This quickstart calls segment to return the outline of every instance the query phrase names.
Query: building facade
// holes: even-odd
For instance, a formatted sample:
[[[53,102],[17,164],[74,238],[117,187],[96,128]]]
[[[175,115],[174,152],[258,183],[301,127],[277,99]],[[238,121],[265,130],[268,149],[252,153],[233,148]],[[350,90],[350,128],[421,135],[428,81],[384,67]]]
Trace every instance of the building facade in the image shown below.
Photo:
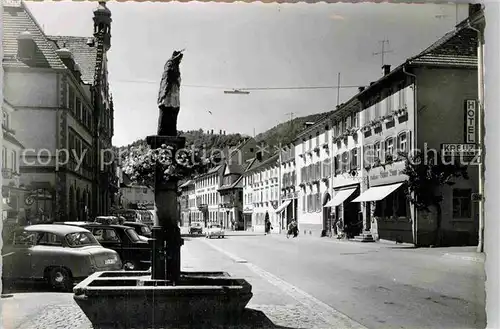
[[[437,186],[433,192],[442,196],[442,201],[429,211],[419,210],[410,204],[404,194],[408,178],[404,173],[405,165],[398,152],[423,152],[425,161],[443,160],[452,162],[458,160],[446,158],[442,144],[469,144],[468,138],[477,139],[477,127],[475,123],[467,130],[466,111],[470,103],[477,104],[477,36],[475,31],[461,25],[418,55],[411,58],[363,91],[358,97],[363,104],[363,117],[366,128],[364,149],[373,150],[374,157],[367,162],[369,188],[356,200],[367,205],[366,217],[371,219],[371,230],[377,238],[412,243],[420,246],[439,245],[477,245],[478,229],[478,210],[472,202],[472,194],[478,192],[478,177],[477,164],[468,164],[467,169],[469,179],[455,179],[452,186],[447,185]]]
[[[12,114],[17,110],[10,104],[3,99],[2,112],[2,136],[3,140],[0,166],[2,174],[2,220],[10,219],[19,222],[25,220],[25,208],[24,199],[28,196],[27,191],[20,183],[20,175],[19,164],[20,156],[24,147],[16,137],[16,132],[11,127]]]
[[[280,164],[281,170],[281,177],[279,183],[281,194],[281,202],[277,209],[277,213],[280,217],[281,226],[282,232],[285,231],[292,220],[297,218],[298,201],[296,164],[295,151],[295,145],[292,143],[281,147],[281,153]]]
[[[47,36],[23,2],[12,2],[4,3],[3,20],[4,24],[3,37],[5,44],[3,63],[5,99],[19,110],[14,112],[12,122],[18,139],[25,147],[20,165],[21,183],[36,196],[42,196],[43,200],[36,199],[27,210],[29,216],[35,218],[83,220],[89,216],[108,213],[112,198],[110,187],[117,188],[117,181],[110,165],[104,169],[111,173],[105,183],[100,181],[100,174],[95,172],[103,166],[100,154],[103,148],[111,149],[111,145],[96,146],[97,135],[111,142],[112,132],[104,132],[103,125],[112,125],[112,115],[109,110],[105,121],[101,105],[103,97],[96,101],[96,95],[106,92],[106,102],[112,107],[107,83],[106,52],[109,48],[111,14],[104,3],[100,3],[94,14],[94,37],[88,38]],[[96,205],[91,201],[99,199],[96,189],[98,185],[107,193],[107,199]]]
[[[224,165],[217,165],[204,174],[198,176],[194,178],[196,202],[196,210],[192,213],[191,218],[192,221],[202,222],[205,227],[212,223],[222,224],[219,215],[220,196],[218,190],[221,184],[224,172]]]
[[[332,154],[330,139],[331,133],[331,127],[328,119],[332,113],[330,111],[316,123],[307,129],[298,136],[295,142],[295,159],[297,176],[298,208],[297,221],[300,232],[306,235],[310,235],[319,236],[324,235],[328,225],[328,215],[323,207],[331,198],[329,190],[330,185]]]

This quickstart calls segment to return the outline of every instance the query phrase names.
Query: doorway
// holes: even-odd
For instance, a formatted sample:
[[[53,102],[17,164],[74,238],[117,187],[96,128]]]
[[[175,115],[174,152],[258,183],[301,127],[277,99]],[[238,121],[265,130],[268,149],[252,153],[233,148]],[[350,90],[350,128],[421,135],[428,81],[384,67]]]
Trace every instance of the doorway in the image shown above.
[[[322,236],[331,236],[332,221],[330,213],[331,213],[331,207],[325,207],[325,206],[331,199],[331,195],[327,192],[325,192],[323,199],[322,205],[323,221],[323,227]]]
[[[344,210],[344,229],[346,234],[348,238],[352,238],[356,236],[361,234],[363,229],[363,220],[362,220],[360,202],[351,202],[360,195],[360,191],[358,187],[354,193],[349,196],[344,202],[343,206]]]

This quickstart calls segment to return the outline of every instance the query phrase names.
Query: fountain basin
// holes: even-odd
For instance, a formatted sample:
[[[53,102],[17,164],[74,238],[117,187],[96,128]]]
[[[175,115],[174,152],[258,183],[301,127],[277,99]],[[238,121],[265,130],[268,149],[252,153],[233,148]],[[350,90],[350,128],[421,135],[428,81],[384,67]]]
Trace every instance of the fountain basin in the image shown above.
[[[151,280],[151,273],[147,271],[121,271],[117,272],[96,272],[80,283],[74,289],[74,299],[95,328],[144,328],[159,327],[163,328],[196,327],[208,327],[227,324],[236,322],[252,297],[252,287],[246,280],[230,277],[226,272],[181,272],[181,277],[176,286],[169,285],[168,280]]]

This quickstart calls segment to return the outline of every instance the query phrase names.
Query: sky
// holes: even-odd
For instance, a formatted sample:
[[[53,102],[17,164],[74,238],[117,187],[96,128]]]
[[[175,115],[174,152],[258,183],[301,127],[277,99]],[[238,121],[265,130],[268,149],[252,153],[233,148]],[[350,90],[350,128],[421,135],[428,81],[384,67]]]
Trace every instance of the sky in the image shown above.
[[[112,11],[111,48],[108,54],[109,81],[114,103],[115,146],[121,146],[156,133],[158,119],[157,96],[164,65],[174,50],[186,48],[182,64],[181,108],[178,120],[178,130],[210,130],[244,134],[253,136],[291,118],[333,110],[338,102],[342,103],[357,94],[357,86],[365,86],[382,76],[382,57],[373,53],[381,51],[382,40],[388,40],[384,62],[394,68],[410,57],[417,54],[453,28],[458,21],[466,17],[468,5],[440,4],[380,4],[318,3],[314,4],[210,3],[109,2],[107,6]],[[47,35],[91,36],[93,32],[92,10],[97,6],[95,2],[29,2],[28,6]],[[253,88],[320,87],[332,86],[326,89],[278,90],[255,90],[246,95],[225,94],[224,89]],[[337,89],[339,74],[341,89]]]

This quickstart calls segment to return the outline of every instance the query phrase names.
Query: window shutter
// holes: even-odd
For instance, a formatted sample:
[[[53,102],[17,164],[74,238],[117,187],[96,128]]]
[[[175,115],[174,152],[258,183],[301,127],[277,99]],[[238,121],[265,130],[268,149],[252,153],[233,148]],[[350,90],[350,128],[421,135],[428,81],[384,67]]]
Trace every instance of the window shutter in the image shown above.
[[[406,133],[407,139],[406,144],[407,144],[406,148],[406,152],[410,152],[410,149],[411,151],[413,147],[411,139],[411,131],[409,131]]]
[[[361,167],[361,147],[357,147],[357,155],[356,153],[357,157],[356,164],[356,169],[360,169]]]

